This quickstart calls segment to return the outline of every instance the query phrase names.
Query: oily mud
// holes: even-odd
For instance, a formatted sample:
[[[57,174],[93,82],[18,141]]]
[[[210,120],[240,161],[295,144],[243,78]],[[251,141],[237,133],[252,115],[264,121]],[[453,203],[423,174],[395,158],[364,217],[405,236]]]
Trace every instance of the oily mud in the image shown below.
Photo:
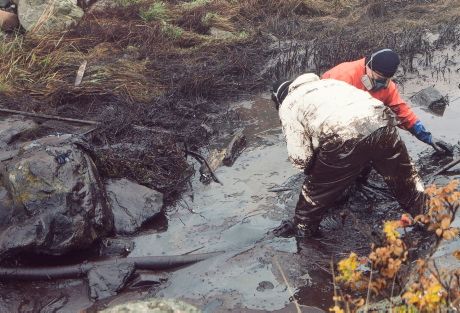
[[[222,251],[220,255],[175,271],[156,273],[163,278],[150,279],[151,283],[136,289],[125,289],[116,296],[95,304],[89,298],[87,281],[83,280],[65,280],[49,282],[2,282],[0,286],[0,312],[76,312],[85,308],[89,313],[107,305],[113,305],[124,301],[151,296],[182,299],[199,307],[205,312],[288,312],[294,309],[292,302],[294,298],[303,305],[302,312],[327,311],[332,299],[332,284],[329,265],[331,259],[337,260],[354,251],[359,254],[368,252],[373,230],[379,227],[383,220],[397,218],[400,212],[379,177],[373,174],[368,185],[354,187],[349,198],[336,208],[332,208],[323,222],[321,236],[311,241],[298,242],[293,238],[273,238],[268,232],[282,220],[291,217],[303,178],[289,163],[277,115],[266,93],[243,103],[234,105],[245,127],[247,146],[232,167],[221,167],[214,172],[223,185],[213,182],[208,185],[201,184],[197,174],[192,180],[187,191],[174,207],[167,210],[167,222],[162,231],[149,231],[133,237],[135,245],[129,256],[168,255]],[[415,112],[434,135],[452,144],[459,144],[458,119],[460,115],[460,90],[457,86],[460,74],[455,66],[443,75],[420,66],[417,75],[406,74],[402,86],[403,96],[407,99],[423,88],[434,85],[441,93],[449,96],[450,104],[442,116],[436,116],[420,107],[413,106]],[[433,181],[441,184],[460,176],[457,166],[448,174],[432,178],[429,174],[452,159],[433,156],[431,149],[418,141],[405,131],[401,132],[413,159],[419,167],[426,183]],[[430,239],[414,232],[412,245],[422,247],[413,251],[414,256],[428,252]],[[440,61],[448,54],[452,64],[460,64],[453,54],[445,51],[438,54]],[[345,207],[353,214],[342,220],[336,217]],[[273,187],[286,187],[281,191],[273,192]],[[81,256],[66,261],[81,261]]]

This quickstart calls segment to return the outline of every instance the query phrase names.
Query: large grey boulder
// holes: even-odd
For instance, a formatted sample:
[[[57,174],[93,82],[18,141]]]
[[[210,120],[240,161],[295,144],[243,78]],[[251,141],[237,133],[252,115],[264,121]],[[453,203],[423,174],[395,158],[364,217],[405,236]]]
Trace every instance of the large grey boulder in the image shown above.
[[[21,117],[17,116],[12,116],[1,121],[0,126],[0,148],[4,149],[8,145],[24,132],[32,130],[38,127],[38,126],[34,121],[25,119]]]
[[[71,28],[83,17],[84,13],[82,9],[77,4],[77,0],[21,0],[18,5],[18,13],[20,24],[28,31],[32,31],[40,33],[57,32]]]
[[[117,180],[112,180],[108,181],[106,188],[112,209],[114,220],[115,233],[124,235],[134,233],[141,227],[143,223],[160,213],[163,205],[163,194],[161,193],[146,187],[132,182],[126,179],[121,179]]]
[[[10,208],[6,216],[2,216],[0,228],[0,260],[19,252],[44,253],[54,255],[61,255],[71,250],[89,247],[95,240],[108,235],[113,228],[113,217],[108,205],[104,187],[100,180],[95,166],[80,144],[75,141],[69,136],[50,136],[23,145],[12,159],[4,162],[0,172],[4,187],[9,191],[3,195],[12,198],[9,202]]]

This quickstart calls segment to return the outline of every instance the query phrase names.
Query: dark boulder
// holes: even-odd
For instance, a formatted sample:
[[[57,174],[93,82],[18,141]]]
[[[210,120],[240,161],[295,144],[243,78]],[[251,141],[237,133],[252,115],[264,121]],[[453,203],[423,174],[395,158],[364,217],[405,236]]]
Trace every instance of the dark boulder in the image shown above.
[[[436,114],[442,116],[449,102],[448,98],[442,95],[438,90],[433,87],[428,87],[422,90],[421,90],[412,97],[413,101],[419,105],[423,108],[427,109]]]
[[[96,266],[88,272],[88,279],[91,298],[98,300],[106,298],[117,294],[118,291],[121,290],[134,272],[135,268],[134,264],[126,263],[115,263],[110,265]]]
[[[117,180],[111,180],[107,183],[106,188],[111,205],[114,218],[115,233],[124,235],[134,233],[141,227],[143,223],[154,217],[161,212],[163,204],[163,194],[161,193],[146,187],[132,182],[126,179],[121,179]]]
[[[99,238],[107,236],[113,229],[113,216],[109,208],[104,186],[101,182],[94,164],[90,157],[86,154],[82,146],[69,135],[63,136],[50,136],[31,142],[23,144],[18,150],[18,154],[10,160],[3,162],[0,171],[4,187],[9,191],[4,193],[4,199],[0,206],[5,208],[9,204],[9,209],[2,213],[0,229],[0,260],[19,252],[41,253],[55,255],[60,255],[75,249],[87,248]],[[8,203],[8,195],[11,199]]]

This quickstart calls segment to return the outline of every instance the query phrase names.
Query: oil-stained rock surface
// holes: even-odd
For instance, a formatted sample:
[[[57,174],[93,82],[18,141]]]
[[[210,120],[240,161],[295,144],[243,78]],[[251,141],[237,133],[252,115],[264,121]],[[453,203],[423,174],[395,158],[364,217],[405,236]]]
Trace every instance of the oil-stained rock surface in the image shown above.
[[[146,221],[152,218],[159,213],[160,213],[163,205],[163,194],[161,193],[146,187],[132,182],[126,179],[121,179],[119,180],[111,180],[107,183],[106,188],[112,208],[114,219],[114,226],[117,234],[131,234],[137,231],[142,225]]]
[[[105,190],[91,159],[78,143],[69,135],[64,136],[50,136],[32,142],[24,143],[18,150],[18,154],[11,159],[3,162],[0,172],[4,188],[9,192],[2,192],[3,198],[2,206],[9,208],[2,213],[0,221],[0,260],[20,252],[41,253],[55,255],[60,255],[75,249],[87,248],[96,240],[107,235],[113,229],[113,217],[107,201]]]
[[[103,299],[115,295],[120,289],[124,287],[126,283],[133,273],[135,269],[134,264],[126,263],[116,264],[104,266],[98,266],[94,268],[88,272],[88,278],[90,291],[90,295],[92,299]]]

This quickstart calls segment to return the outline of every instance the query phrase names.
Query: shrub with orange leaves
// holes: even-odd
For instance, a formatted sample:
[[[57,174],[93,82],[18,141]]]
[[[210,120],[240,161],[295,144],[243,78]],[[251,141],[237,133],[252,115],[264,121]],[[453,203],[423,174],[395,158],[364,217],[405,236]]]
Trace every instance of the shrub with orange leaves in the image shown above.
[[[418,278],[416,282],[412,284],[402,296],[408,304],[413,306],[423,312],[429,312],[436,311],[441,307],[446,305],[450,295],[448,291],[453,290],[449,284],[446,285],[449,290],[446,290],[445,284],[441,281],[441,277],[432,273],[426,274],[430,272],[428,263],[422,260],[417,261],[418,267]]]
[[[382,294],[392,285],[392,289],[402,265],[407,261],[408,252],[398,228],[411,226],[416,222],[425,224],[428,230],[432,231],[441,239],[450,240],[459,234],[459,230],[450,226],[460,205],[460,194],[458,190],[459,182],[455,180],[443,187],[430,186],[425,190],[428,197],[426,214],[417,216],[412,220],[406,213],[398,220],[384,222],[383,229],[385,236],[385,242],[380,246],[372,245],[372,250],[367,259],[371,272],[369,278],[358,268],[359,258],[354,252],[347,258],[339,261],[338,266],[339,274],[336,280],[346,287],[359,292],[364,285],[375,294]],[[428,261],[418,260],[417,282],[408,288],[403,295],[406,305],[394,306],[394,312],[409,313],[438,311],[442,308],[452,308],[460,311],[460,270],[441,275],[438,271],[434,272],[427,266]],[[346,302],[343,296],[339,297],[334,296],[335,306],[329,310],[333,312],[345,312],[339,304],[344,304],[347,312],[354,312],[349,308],[356,308],[364,304],[362,298],[355,299],[349,298]],[[460,251],[455,251],[453,255],[460,259]]]
[[[459,181],[454,180],[445,186],[439,188],[434,185],[427,187],[425,191],[429,198],[427,202],[428,211],[427,214],[415,216],[415,221],[425,224],[430,231],[434,231],[439,238],[449,240],[455,238],[459,233],[459,229],[450,226],[460,205],[460,192],[458,191]]]

